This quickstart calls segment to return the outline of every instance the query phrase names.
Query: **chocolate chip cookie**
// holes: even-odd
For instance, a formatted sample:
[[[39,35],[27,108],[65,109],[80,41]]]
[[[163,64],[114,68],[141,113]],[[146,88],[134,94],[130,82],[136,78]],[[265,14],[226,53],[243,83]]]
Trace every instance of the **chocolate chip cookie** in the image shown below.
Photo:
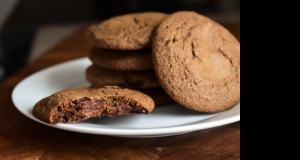
[[[138,91],[122,88],[115,86],[106,86],[101,88],[84,86],[82,87],[77,87],[64,90],[60,91],[42,99],[35,104],[32,112],[34,116],[38,119],[42,121],[50,124],[78,122],[87,119],[91,117],[101,117],[106,116],[110,117],[123,116],[133,114],[149,114],[154,108],[154,103],[152,99],[148,96]]]
[[[86,36],[89,41],[96,47],[100,48],[120,50],[134,50],[146,48],[151,48],[151,42],[153,33],[158,24],[167,16],[167,14],[158,12],[144,12],[142,13],[134,13],[117,16],[113,17],[102,22],[97,24],[92,25],[87,29]]]
[[[154,67],[158,80],[167,93],[176,101],[186,107],[201,112],[213,113],[232,108],[240,99],[240,43],[228,30],[216,22],[206,17],[195,12],[187,11],[181,11],[172,14],[162,21],[158,27],[153,39],[153,46],[152,50]]]
[[[89,53],[88,56],[92,63],[104,68],[112,70],[121,71],[135,71],[148,70],[152,69],[153,71],[153,64],[151,52],[151,49],[145,49],[129,51],[112,50],[108,49],[103,49],[94,47]]]

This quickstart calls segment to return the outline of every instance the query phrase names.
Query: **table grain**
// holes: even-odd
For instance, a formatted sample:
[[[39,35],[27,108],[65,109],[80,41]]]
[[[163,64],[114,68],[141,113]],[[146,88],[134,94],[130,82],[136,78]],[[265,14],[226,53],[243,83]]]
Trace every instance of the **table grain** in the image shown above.
[[[79,159],[84,160],[93,159],[97,160],[106,159],[118,160],[119,159],[137,159],[141,160],[153,159],[172,160],[181,159],[186,160],[190,159],[217,160],[235,160],[240,159],[240,121],[222,126],[217,127],[180,135],[154,138],[127,138],[80,133],[62,130],[43,125],[28,118],[19,112],[13,104],[11,97],[12,92],[15,86],[26,77],[40,70],[59,63],[87,56],[88,51],[93,47],[86,39],[84,35],[87,26],[83,26],[60,43],[4,81],[0,85],[0,160],[35,159],[67,159],[74,160]],[[240,41],[240,24],[226,26]],[[30,96],[30,90],[27,95]]]

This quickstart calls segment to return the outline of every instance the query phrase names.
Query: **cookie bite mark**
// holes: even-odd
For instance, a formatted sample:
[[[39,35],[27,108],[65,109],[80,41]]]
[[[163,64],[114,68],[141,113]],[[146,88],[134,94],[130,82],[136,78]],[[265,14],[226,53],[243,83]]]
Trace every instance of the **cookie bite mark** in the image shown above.
[[[117,116],[124,116],[132,114],[149,114],[154,108],[154,101],[147,95],[139,91],[123,88],[116,86],[108,86],[98,87],[94,86],[90,87],[88,86],[82,87],[72,88],[60,91],[42,99],[35,104],[33,108],[33,116],[42,121],[50,124],[67,123],[72,123],[81,121],[93,117],[101,117],[105,116],[113,118]]]
[[[125,115],[129,115],[133,113],[136,114],[147,114],[149,113],[146,109],[139,106],[137,102],[131,99],[127,99],[123,97],[119,97],[117,96],[115,97],[109,97],[105,99],[100,98],[98,99],[91,99],[87,97],[83,97],[79,99],[71,101],[67,104],[65,106],[65,104],[58,106],[56,110],[51,118],[51,123],[55,124],[65,122],[65,123],[76,122],[84,120],[91,117],[102,117],[104,116],[113,117]]]

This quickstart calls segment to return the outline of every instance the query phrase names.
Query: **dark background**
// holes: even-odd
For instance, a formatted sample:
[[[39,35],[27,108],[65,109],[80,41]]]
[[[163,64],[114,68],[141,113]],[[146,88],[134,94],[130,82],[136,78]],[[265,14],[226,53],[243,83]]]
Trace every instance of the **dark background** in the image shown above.
[[[34,39],[35,33],[40,26],[51,24],[61,24],[84,23],[97,22],[113,16],[121,14],[148,11],[157,11],[167,13],[171,13],[182,10],[194,11],[204,15],[206,15],[222,24],[226,25],[232,23],[239,23],[240,0],[65,0],[61,1],[49,0],[19,0],[19,1],[4,23],[0,31],[0,65],[4,70],[4,75],[0,78],[0,82],[4,80],[17,71],[28,62],[30,48]]]

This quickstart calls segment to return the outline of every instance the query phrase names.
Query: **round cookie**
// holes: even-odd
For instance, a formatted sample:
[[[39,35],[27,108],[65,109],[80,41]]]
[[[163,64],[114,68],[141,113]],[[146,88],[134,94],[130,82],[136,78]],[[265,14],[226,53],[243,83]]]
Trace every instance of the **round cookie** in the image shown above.
[[[176,102],[164,91],[162,87],[159,87],[157,88],[144,89],[138,90],[152,98],[155,103],[155,106],[159,106],[171,104]]]
[[[149,114],[154,108],[154,101],[148,96],[139,91],[122,88],[115,86],[107,86],[99,88],[95,87],[81,86],[83,87],[76,87],[62,90],[40,100],[33,106],[33,115],[38,119],[44,122],[51,124],[63,123],[78,122],[87,119],[91,117],[100,117],[107,116],[112,117],[128,115],[133,114]]]
[[[202,15],[189,11],[181,11],[172,14],[165,19],[158,27],[153,39],[153,46],[152,50],[154,67],[158,80],[167,93],[176,101],[186,107],[199,112],[214,113],[232,108],[240,99],[240,43],[228,30],[216,22]]]
[[[108,49],[103,49],[94,47],[88,54],[89,59],[95,64],[104,68],[112,70],[121,71],[135,71],[148,70],[152,69],[153,71],[153,64],[151,52],[151,49],[145,49],[129,51],[112,50]]]
[[[124,87],[134,89],[142,89],[159,87],[161,86],[158,81],[155,74],[154,70],[140,71],[119,71],[109,70],[102,67],[100,67],[94,64],[93,64],[87,68],[85,73],[87,81],[93,85],[100,86],[105,86],[112,85]]]
[[[122,50],[135,50],[145,48],[151,48],[151,42],[153,33],[157,26],[167,15],[163,13],[157,12],[144,12],[142,13],[134,13],[123,15],[113,17],[102,22],[97,24],[92,25],[87,29],[86,34],[87,39],[96,47],[100,48]]]

